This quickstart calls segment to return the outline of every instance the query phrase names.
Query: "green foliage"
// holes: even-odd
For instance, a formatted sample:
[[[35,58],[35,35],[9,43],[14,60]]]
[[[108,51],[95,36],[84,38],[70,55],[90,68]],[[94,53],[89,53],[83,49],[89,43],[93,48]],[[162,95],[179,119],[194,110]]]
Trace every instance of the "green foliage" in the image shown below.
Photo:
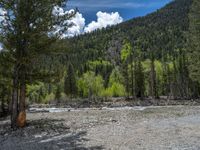
[[[10,54],[9,53],[4,51],[5,50],[0,50],[0,97],[1,109],[3,112],[3,114],[6,109],[7,108],[7,110],[11,99],[12,81],[11,81],[12,79],[11,74],[12,68],[13,66],[11,62],[6,62],[6,58],[7,60],[10,56]],[[7,104],[7,107],[6,106]]]
[[[109,78],[109,87],[104,90],[101,92],[101,96],[106,97],[121,97],[126,95],[126,91],[124,86],[123,83],[123,79],[124,81],[122,74],[120,72],[119,68],[117,67],[114,69],[113,70]]]
[[[163,75],[162,77],[163,70],[162,65],[163,64],[159,61],[157,60],[153,63],[155,63],[155,69],[157,76],[156,75],[157,79],[158,80],[162,80]]]
[[[113,66],[109,61],[101,60],[95,60],[93,61],[88,61],[86,64],[86,68],[88,69],[85,69],[85,72],[90,71],[95,72],[96,75],[98,75],[98,74],[102,76],[105,82],[106,83],[104,83],[106,87],[108,85],[110,73],[112,72]]]
[[[133,59],[133,55],[131,43],[127,41],[125,41],[122,47],[121,52],[121,62],[122,60],[121,66],[122,72],[124,79],[124,84],[123,82],[124,86],[125,84],[126,92],[128,95],[129,97],[130,89],[129,81],[130,81],[128,69],[128,66],[131,62],[132,64]]]
[[[56,85],[52,85],[46,84],[42,82],[37,82],[36,84],[30,85],[27,86],[27,96],[30,104],[35,103],[43,103],[47,104],[52,101],[56,101],[55,100],[58,102],[62,99],[64,98],[62,91],[63,91],[63,87],[61,85],[62,82],[60,82],[60,83]]]
[[[200,1],[198,0],[193,0],[193,4],[192,4],[189,16],[190,22],[189,27],[189,31],[188,48],[188,53],[190,65],[189,67],[190,73],[191,78],[195,81],[196,81],[200,82],[200,41],[199,43],[200,39]]]
[[[136,61],[135,64],[135,69],[134,71],[135,75],[134,73],[135,79],[135,86],[134,84],[135,88],[135,96],[141,98],[145,97],[144,96],[145,90],[145,82],[144,71],[141,61]]]
[[[109,86],[111,86],[115,83],[123,84],[124,79],[118,67],[117,67],[115,68],[114,68],[109,78]]]
[[[96,60],[94,61],[88,61],[87,64],[88,65],[88,69],[94,72],[97,70],[101,71],[99,72],[104,71],[99,69],[102,69],[108,66],[111,67],[111,63],[109,61],[101,60]]]
[[[188,29],[188,25],[189,23],[188,18],[188,14],[192,1],[193,0],[177,0],[172,2],[163,8],[155,12],[144,17],[140,17],[135,19],[130,20],[118,25],[101,30],[95,31],[89,34],[83,35],[70,39],[70,42],[73,43],[74,55],[75,55],[74,60],[79,63],[76,65],[85,64],[88,60],[92,60],[92,61],[105,58],[109,61],[114,65],[119,65],[120,61],[127,58],[128,51],[124,51],[121,58],[121,49],[127,48],[123,46],[124,44],[124,39],[126,39],[130,42],[133,47],[137,46],[144,54],[142,57],[146,58],[148,50],[154,50],[156,55],[155,56],[156,59],[161,59],[161,57],[173,56],[174,50],[176,48],[181,48],[184,46],[186,38],[185,38],[184,34]]]
[[[62,90],[60,85],[58,84],[56,88],[55,94],[55,98],[59,104],[62,94],[61,96],[62,93]]]
[[[4,51],[5,51],[10,55],[5,59],[5,63],[12,63],[13,68],[9,75],[12,77],[13,84],[12,87],[11,124],[13,128],[25,126],[26,119],[24,116],[22,126],[17,123],[18,114],[25,113],[26,104],[25,106],[26,96],[26,88],[27,84],[33,83],[41,80],[44,82],[51,78],[53,76],[58,76],[61,74],[59,69],[62,68],[57,66],[57,69],[50,69],[51,65],[46,63],[46,57],[52,58],[50,55],[51,52],[57,53],[61,49],[54,43],[59,43],[62,33],[66,31],[69,26],[68,20],[75,14],[75,11],[70,13],[64,13],[60,16],[59,13],[55,14],[55,7],[63,7],[66,2],[65,0],[44,0],[40,1],[30,0],[0,0],[0,13],[1,18],[0,25],[0,42],[3,46]],[[39,99],[44,98],[45,94],[42,88],[39,91]],[[60,30],[55,28],[60,26]]]
[[[13,1],[1,0],[1,9],[6,11],[8,13],[5,13],[6,22],[2,21],[0,24],[0,41],[3,45],[4,49],[11,55],[7,59],[8,62],[13,62],[13,64],[17,66],[17,65],[22,67],[19,69],[19,75],[24,74],[21,72],[26,72],[26,80],[29,81],[34,79],[38,80],[38,78],[42,78],[42,74],[46,77],[51,73],[40,67],[45,65],[40,61],[45,59],[50,56],[50,52],[55,52],[60,50],[60,47],[54,43],[56,43],[60,37],[62,32],[66,31],[68,26],[65,20],[69,19],[73,16],[74,12],[70,14],[66,14],[62,16],[58,16],[52,13],[55,6],[61,7],[65,2],[64,0],[51,0],[34,2],[36,1],[34,0],[25,1],[27,0]],[[59,33],[54,35],[50,35],[55,29],[53,28],[57,25],[62,25],[64,26]],[[4,25],[9,23],[9,26]]]
[[[50,102],[55,100],[55,94],[53,93],[51,93],[47,95],[46,96],[42,101],[42,103],[47,104]]]
[[[117,97],[121,97],[126,96],[126,91],[124,86],[122,86],[124,85],[116,82],[114,82],[110,87],[106,89],[102,95],[103,96]]]
[[[88,72],[84,74],[83,75],[78,81],[78,86],[79,94],[84,97],[99,96],[101,95],[101,93],[104,89],[104,82],[103,78],[99,75],[95,76],[95,73],[90,71],[91,72]]]
[[[29,97],[29,101],[32,103],[42,103],[45,98],[46,97],[48,93],[47,88],[46,88],[44,83],[40,82],[36,83],[38,84],[30,85],[28,85],[27,88],[27,96]]]
[[[64,50],[71,53],[67,57],[73,65],[62,71],[67,73],[63,82],[64,87],[61,87],[62,91],[64,90],[67,95],[77,95],[76,91],[73,87],[77,83],[78,93],[80,97],[84,97],[101,96],[105,97],[120,96],[134,96],[140,98],[147,96],[157,97],[162,95],[180,97],[186,97],[190,94],[182,94],[193,90],[189,85],[191,82],[188,73],[188,63],[187,57],[185,54],[185,40],[186,42],[185,32],[189,30],[188,26],[189,24],[188,15],[192,0],[176,0],[166,6],[158,11],[144,17],[137,18],[109,28],[95,31],[91,33],[64,40],[64,43],[71,45]],[[197,31],[196,26],[190,25],[190,30],[194,30],[191,35]],[[193,10],[190,14],[190,18],[196,16]],[[67,63],[64,61],[59,61],[61,65]],[[60,80],[63,78],[63,74],[61,70]],[[194,41],[195,37],[190,39]],[[52,90],[56,93],[56,89]]]
[[[122,48],[121,53],[121,59],[123,62],[127,61],[130,57],[132,53],[132,47],[130,43],[129,42],[125,42],[125,43]]]
[[[68,67],[67,72],[64,83],[64,91],[66,95],[71,96],[75,96],[77,93],[77,89],[76,76],[74,72],[74,69],[71,63],[69,63]]]
[[[0,92],[4,91],[3,86],[9,91],[11,86],[12,72],[16,64],[24,66],[26,74],[26,81],[29,85],[27,89],[27,95],[31,102],[46,103],[55,99],[59,101],[65,100],[68,96],[93,97],[110,97],[133,96],[140,98],[146,96],[150,96],[154,97],[163,95],[175,98],[185,98],[194,95],[192,91],[198,91],[200,85],[190,80],[199,81],[200,68],[199,35],[199,17],[199,0],[194,0],[192,7],[192,0],[176,0],[167,5],[163,8],[153,13],[146,16],[127,21],[121,24],[68,39],[60,40],[56,37],[50,37],[46,36],[49,31],[47,26],[49,21],[51,21],[51,17],[39,23],[39,28],[35,30],[31,28],[31,32],[23,31],[25,25],[20,25],[21,29],[29,38],[12,36],[8,36],[0,39],[4,45],[5,50],[0,53],[0,86]],[[187,50],[186,49],[186,38],[185,33],[189,31]],[[28,44],[17,45],[25,38]],[[53,14],[42,14],[41,17],[50,16]],[[189,17],[190,21],[189,23],[188,16],[190,5],[191,9]],[[48,0],[48,8],[52,6]],[[25,8],[33,8],[24,4]],[[23,76],[22,69],[18,73]],[[41,1],[41,7],[46,3]],[[15,51],[16,46],[21,47]],[[71,63],[66,66],[67,61]],[[188,68],[188,58],[190,66]],[[21,48],[23,54],[21,57]],[[189,51],[188,55],[185,54]]]
[[[162,86],[163,78],[163,70],[162,63],[160,61],[156,60],[154,62],[155,66],[156,78],[156,82],[157,94],[160,95],[161,95],[162,91],[163,84]]]

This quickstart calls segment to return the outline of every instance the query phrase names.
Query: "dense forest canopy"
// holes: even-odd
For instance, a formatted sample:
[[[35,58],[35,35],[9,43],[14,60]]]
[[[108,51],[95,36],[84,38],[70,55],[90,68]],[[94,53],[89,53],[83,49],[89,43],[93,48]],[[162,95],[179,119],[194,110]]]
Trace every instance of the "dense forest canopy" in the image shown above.
[[[188,48],[187,37],[189,30],[189,14],[192,2],[192,0],[176,0],[167,5],[163,8],[155,12],[144,17],[140,17],[102,30],[97,30],[92,33],[78,36],[68,40],[71,44],[71,56],[74,67],[78,72],[78,76],[86,72],[91,71],[95,72],[96,75],[100,75],[103,77],[105,88],[109,90],[109,77],[114,69],[118,68],[118,69],[123,78],[121,82],[126,91],[122,96],[144,97],[149,96],[158,97],[163,95],[175,98],[188,98],[192,97],[198,93],[198,83],[193,83],[192,79],[189,77],[188,66],[189,64],[187,56]],[[122,55],[126,55],[126,60],[122,60]],[[93,62],[93,68],[89,65]],[[107,67],[105,62],[110,65]],[[116,95],[110,93],[110,96]],[[196,91],[197,93],[193,92],[191,91]]]
[[[169,53],[171,54],[175,48],[181,48],[185,46],[184,32],[188,31],[189,22],[188,17],[190,7],[192,0],[178,0],[169,4],[165,7],[161,9],[154,13],[148,15],[144,17],[137,18],[112,27],[101,30],[97,30],[92,33],[77,37],[72,40],[77,47],[76,51],[84,53],[91,50],[93,52],[89,58],[93,56],[95,52],[98,54],[93,57],[98,57],[100,55],[105,58],[109,59],[112,58],[111,51],[118,51],[118,49],[121,49],[123,41],[127,38],[133,46],[137,46],[139,48],[143,51],[147,51],[152,49],[155,51],[157,58],[161,57],[163,52]],[[116,57],[114,53],[112,57]],[[90,58],[95,59],[97,58]]]
[[[18,29],[19,25],[17,20],[13,20],[19,33],[14,34],[11,32],[5,33],[7,39],[1,37],[1,40],[4,45],[4,50],[0,52],[0,91],[2,112],[7,110],[11,97],[16,96],[17,92],[22,90],[19,101],[23,101],[21,108],[24,112],[25,104],[25,96],[28,103],[49,103],[51,102],[62,103],[74,98],[85,98],[89,101],[95,101],[99,99],[105,100],[114,97],[123,97],[133,100],[138,98],[143,99],[147,97],[157,99],[162,96],[172,99],[185,99],[198,98],[200,93],[199,76],[199,57],[200,53],[199,39],[200,35],[199,26],[199,18],[200,2],[197,0],[174,0],[163,8],[146,16],[133,19],[114,26],[81,35],[71,38],[60,40],[58,35],[52,38],[46,35],[49,31],[52,21],[52,16],[48,13],[43,15],[45,21],[40,23],[37,29],[25,30],[26,36],[21,31],[22,27]],[[55,3],[61,5],[62,1],[54,1],[48,0],[50,10]],[[56,21],[53,23],[58,23],[70,18],[73,14],[70,15]],[[22,8],[21,17],[17,16],[22,22],[24,13],[28,8]],[[17,66],[23,66],[19,72],[16,71]],[[17,48],[22,48],[24,52],[17,51]],[[31,15],[38,17],[41,13]],[[48,10],[41,8],[43,13]],[[35,11],[40,12],[38,7]],[[16,103],[19,97],[16,97]],[[20,47],[21,45],[27,47]]]

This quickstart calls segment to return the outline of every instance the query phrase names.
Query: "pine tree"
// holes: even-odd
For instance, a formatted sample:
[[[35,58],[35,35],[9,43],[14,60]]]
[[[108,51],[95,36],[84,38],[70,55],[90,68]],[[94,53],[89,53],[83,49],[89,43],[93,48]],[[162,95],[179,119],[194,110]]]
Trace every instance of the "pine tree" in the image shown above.
[[[190,77],[195,81],[196,81],[200,82],[200,1],[198,0],[193,0],[193,3],[191,7],[189,18],[190,22],[189,27],[189,34],[188,45],[189,57],[190,67],[189,65]]]
[[[144,96],[145,89],[144,76],[143,66],[142,65],[141,60],[137,60],[139,61],[136,61],[135,68],[135,96],[138,98],[143,98]]]
[[[56,88],[55,97],[56,100],[58,104],[60,103],[61,95],[62,90],[61,92],[61,86],[58,84]]]
[[[156,76],[155,63],[155,59],[154,52],[150,52],[151,63],[150,67],[151,65],[150,78],[150,93],[153,99],[154,97],[154,99],[157,98],[158,98],[157,85],[156,80]]]
[[[129,76],[128,67],[129,64],[133,62],[131,62],[132,58],[132,47],[130,42],[125,41],[121,51],[121,55],[122,67],[122,71],[124,78],[124,85],[125,85],[128,98],[129,98],[130,90],[130,85],[129,80],[130,80]]]
[[[62,7],[66,0],[37,0],[39,1],[31,0],[0,0],[0,7],[3,19],[0,25],[0,41],[5,49],[9,51],[12,56],[12,60],[8,60],[13,62],[13,69],[12,73],[13,81],[12,104],[11,121],[11,125],[13,128],[20,127],[24,127],[26,122],[25,102],[26,92],[26,87],[28,80],[33,72],[31,72],[34,62],[38,60],[40,55],[47,55],[50,49],[52,49],[53,45],[61,36],[63,32],[67,29],[68,25],[65,20],[69,19],[73,16],[75,12],[70,13],[72,14],[59,15],[58,7]],[[55,26],[62,26],[59,31]],[[40,73],[34,76],[38,79]],[[19,99],[19,109],[18,106],[18,97]]]
[[[1,51],[0,54],[0,97],[1,109],[3,114],[1,115],[4,115],[8,113],[8,109],[5,108],[9,108],[5,106],[7,105],[8,107],[9,105],[11,94],[10,92],[11,88],[11,74],[10,76],[11,72],[12,64],[9,62],[4,61],[9,57],[8,53],[4,51]]]
[[[77,93],[77,88],[76,79],[76,75],[75,75],[73,66],[70,62],[68,65],[67,73],[65,78],[64,87],[64,91],[66,95],[71,96],[75,96]]]

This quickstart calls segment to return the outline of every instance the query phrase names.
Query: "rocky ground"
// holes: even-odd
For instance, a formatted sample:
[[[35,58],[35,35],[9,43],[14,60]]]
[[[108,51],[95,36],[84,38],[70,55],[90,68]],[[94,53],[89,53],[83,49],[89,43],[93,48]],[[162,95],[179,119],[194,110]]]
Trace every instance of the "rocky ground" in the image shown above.
[[[67,109],[60,111],[40,112],[34,111],[27,113],[28,123],[26,128],[15,131],[10,130],[9,118],[0,119],[0,150],[48,150],[46,149],[55,150],[88,150],[86,149],[97,150],[105,149],[112,150],[162,150],[200,150],[200,106],[164,106],[162,107],[130,107],[87,109]]]

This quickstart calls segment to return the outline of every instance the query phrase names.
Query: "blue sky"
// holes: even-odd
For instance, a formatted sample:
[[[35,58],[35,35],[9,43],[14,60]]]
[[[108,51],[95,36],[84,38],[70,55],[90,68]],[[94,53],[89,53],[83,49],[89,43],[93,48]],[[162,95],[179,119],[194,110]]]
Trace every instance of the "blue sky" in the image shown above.
[[[171,1],[173,0],[122,0],[124,1],[120,0],[69,0],[67,4],[67,9],[78,7],[79,11],[83,14],[83,16],[86,20],[86,24],[94,20],[96,20],[96,13],[99,11],[110,13],[111,12],[119,12],[120,16],[125,20],[131,19],[135,17],[142,16],[143,16],[156,10],[162,7]]]

